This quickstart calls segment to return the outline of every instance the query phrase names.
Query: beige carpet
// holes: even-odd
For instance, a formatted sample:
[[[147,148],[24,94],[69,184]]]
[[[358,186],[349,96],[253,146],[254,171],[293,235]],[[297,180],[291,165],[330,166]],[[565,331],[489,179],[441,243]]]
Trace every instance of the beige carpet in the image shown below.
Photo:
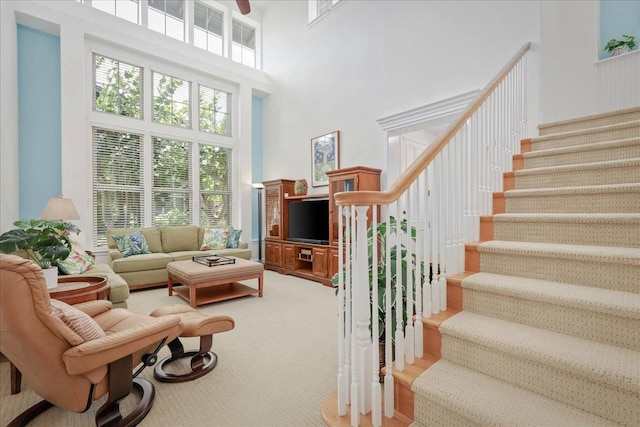
[[[265,290],[263,299],[253,296],[197,307],[204,314],[228,314],[236,320],[235,330],[214,336],[214,350],[219,357],[218,366],[209,374],[195,381],[179,384],[163,384],[152,379],[152,368],[147,368],[141,376],[152,381],[156,387],[155,404],[141,426],[323,426],[320,410],[322,400],[335,389],[337,366],[337,320],[336,299],[334,290],[317,283],[268,271],[265,274]],[[0,365],[0,424],[5,425],[15,416],[40,399],[25,386],[20,394],[11,397],[9,391],[9,366],[5,358]],[[103,401],[96,402],[87,413],[75,414],[54,408],[37,418],[32,426],[94,426],[94,413]],[[164,304],[187,304],[176,296],[168,297],[166,288],[133,292],[128,304],[131,310],[145,314]],[[197,340],[184,341],[187,349],[197,347]],[[169,354],[165,347],[161,353],[162,357]]]

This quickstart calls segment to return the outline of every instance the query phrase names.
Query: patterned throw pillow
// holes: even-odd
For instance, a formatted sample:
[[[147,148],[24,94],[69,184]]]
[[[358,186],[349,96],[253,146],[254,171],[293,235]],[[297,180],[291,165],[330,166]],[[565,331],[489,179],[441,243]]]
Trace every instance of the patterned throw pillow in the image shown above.
[[[240,239],[240,237],[242,230],[240,229],[236,229],[230,228],[229,231],[229,235],[227,244],[226,248],[238,248]]]
[[[92,257],[83,250],[79,243],[74,240],[70,239],[71,245],[71,252],[66,259],[57,263],[59,269],[65,274],[79,274],[91,269],[95,266],[95,259]]]
[[[200,250],[225,249],[227,245],[229,234],[229,230],[225,228],[206,228],[204,232],[203,241],[202,245]]]
[[[94,319],[84,312],[61,301],[50,299],[50,306],[52,314],[61,319],[68,327],[85,341],[89,341],[107,336]]]
[[[148,245],[142,231],[138,231],[128,235],[114,235],[112,236],[116,243],[119,251],[123,254],[123,257],[127,257],[132,255],[145,254],[151,253],[149,249]]]

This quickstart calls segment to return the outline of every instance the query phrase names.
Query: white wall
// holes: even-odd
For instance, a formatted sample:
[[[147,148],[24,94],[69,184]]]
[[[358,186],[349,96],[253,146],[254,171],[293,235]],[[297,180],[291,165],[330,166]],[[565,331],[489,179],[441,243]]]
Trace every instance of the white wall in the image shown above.
[[[270,91],[268,80],[263,73],[143,28],[73,1],[0,1],[2,37],[0,48],[2,52],[1,105],[1,129],[2,187],[0,213],[2,231],[6,231],[18,217],[17,122],[17,84],[16,21],[46,31],[52,26],[42,25],[47,20],[60,32],[61,70],[62,191],[65,196],[73,199],[82,218],[75,223],[85,232],[80,235],[80,243],[90,248],[91,212],[91,164],[90,129],[87,114],[90,103],[90,76],[85,69],[91,61],[86,49],[86,41],[93,40],[127,50],[134,56],[137,52],[202,73],[208,74],[237,88],[239,111],[235,135],[234,158],[235,172],[234,181],[234,224],[242,224],[247,241],[251,235],[251,107],[251,96],[254,90],[264,94]]]
[[[483,87],[525,42],[539,43],[540,4],[536,1],[498,2],[482,1],[364,1],[346,0],[320,21],[307,27],[307,3],[303,1],[275,2],[263,12],[264,71],[272,78],[273,93],[265,103],[265,122],[264,179],[305,178],[309,180],[311,172],[310,138],[336,130],[341,130],[341,167],[362,165],[384,169],[386,164],[386,134],[377,123],[377,119]],[[325,187],[311,190],[318,192],[327,191]]]
[[[597,77],[595,64],[598,60],[599,42],[599,1],[541,1],[541,85],[540,89],[541,107],[541,122],[547,122],[563,120],[579,116],[597,113]]]

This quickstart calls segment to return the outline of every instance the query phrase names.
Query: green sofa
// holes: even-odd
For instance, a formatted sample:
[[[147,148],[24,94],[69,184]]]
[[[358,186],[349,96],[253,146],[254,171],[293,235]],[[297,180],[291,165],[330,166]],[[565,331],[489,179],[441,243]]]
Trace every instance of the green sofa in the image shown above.
[[[217,249],[205,251],[200,250],[203,240],[205,227],[191,226],[165,226],[161,227],[127,228],[111,228],[106,230],[107,243],[113,271],[122,277],[128,284],[130,289],[137,289],[162,286],[167,284],[168,276],[166,267],[169,262],[181,260],[190,260],[194,256],[210,255],[231,256],[246,259],[251,259],[251,252],[246,242],[240,242],[238,248]],[[119,251],[113,236],[130,234],[139,230],[142,231],[151,253],[145,254],[133,255],[126,257]]]
[[[109,299],[113,304],[113,308],[127,308],[127,300],[130,296],[129,287],[126,281],[119,275],[115,273],[109,265],[103,264],[96,264],[94,267],[81,274],[65,275],[60,277],[71,277],[94,276],[102,277],[106,279],[110,287]]]
[[[115,308],[127,308],[127,300],[130,295],[128,284],[121,276],[115,273],[109,265],[103,264],[96,264],[94,267],[82,273],[78,274],[64,275],[59,269],[59,277],[71,277],[94,276],[105,278],[110,287],[109,299]],[[23,251],[17,251],[13,254],[29,259],[28,255]]]

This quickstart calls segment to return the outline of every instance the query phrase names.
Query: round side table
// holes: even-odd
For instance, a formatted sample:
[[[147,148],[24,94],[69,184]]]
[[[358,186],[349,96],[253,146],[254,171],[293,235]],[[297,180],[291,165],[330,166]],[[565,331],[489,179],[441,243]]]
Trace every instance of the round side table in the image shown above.
[[[109,294],[110,288],[105,278],[94,276],[86,276],[70,277],[60,276],[58,279],[58,286],[49,290],[50,297],[64,302],[71,305],[92,300],[107,299]]]

